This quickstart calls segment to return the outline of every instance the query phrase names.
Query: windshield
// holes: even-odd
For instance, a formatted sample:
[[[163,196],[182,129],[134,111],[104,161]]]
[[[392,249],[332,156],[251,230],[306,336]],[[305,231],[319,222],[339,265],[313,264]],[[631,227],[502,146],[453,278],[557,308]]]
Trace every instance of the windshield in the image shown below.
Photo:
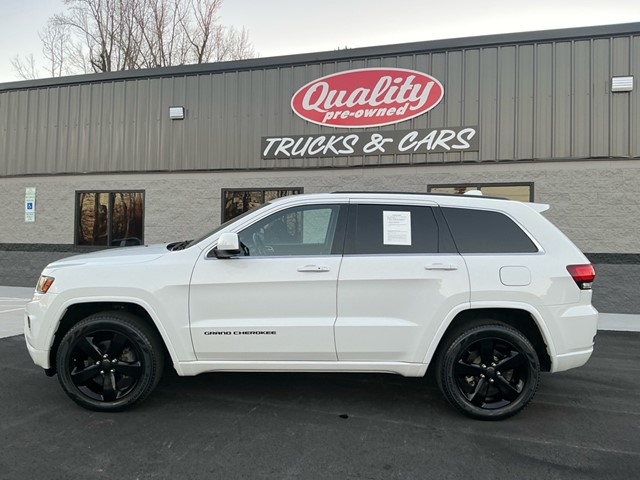
[[[267,202],[259,206],[249,210],[223,223],[214,229],[199,237],[189,243],[189,245],[194,245],[202,241],[225,228],[231,224],[241,219],[251,213],[255,212],[269,204],[271,202]]]

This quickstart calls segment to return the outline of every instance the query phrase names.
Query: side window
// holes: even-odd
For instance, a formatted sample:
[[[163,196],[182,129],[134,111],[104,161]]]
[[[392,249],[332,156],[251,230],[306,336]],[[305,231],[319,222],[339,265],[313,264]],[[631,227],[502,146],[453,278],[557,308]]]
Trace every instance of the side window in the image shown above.
[[[348,253],[359,254],[415,254],[438,253],[438,227],[431,207],[415,206],[383,205],[374,205],[362,204],[357,207],[357,217],[354,225],[350,225],[350,239]]]
[[[343,208],[339,205],[315,205],[311,206],[295,207],[274,214],[255,223],[238,234],[246,256],[282,256],[305,255],[330,255],[341,243],[344,219],[340,217]]]
[[[500,212],[460,208],[445,208],[442,211],[450,228],[457,246],[460,253],[535,253],[539,250],[529,237],[511,218]]]

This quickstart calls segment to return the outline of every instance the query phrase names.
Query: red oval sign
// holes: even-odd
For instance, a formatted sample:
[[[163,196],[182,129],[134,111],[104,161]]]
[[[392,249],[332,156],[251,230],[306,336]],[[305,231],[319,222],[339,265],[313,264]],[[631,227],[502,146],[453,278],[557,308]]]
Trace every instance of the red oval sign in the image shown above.
[[[292,96],[291,105],[294,112],[304,119],[317,124],[342,128],[372,127],[393,124],[418,116],[435,107],[443,98],[444,88],[438,80],[422,72],[396,68],[367,68],[347,71],[326,76],[315,80],[305,85]]]

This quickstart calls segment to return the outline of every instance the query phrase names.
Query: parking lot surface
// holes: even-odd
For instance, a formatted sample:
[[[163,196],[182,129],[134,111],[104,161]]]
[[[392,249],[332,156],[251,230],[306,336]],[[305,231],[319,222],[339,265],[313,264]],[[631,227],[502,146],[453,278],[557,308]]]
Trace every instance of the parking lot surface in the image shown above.
[[[6,337],[22,333],[24,320],[24,307],[31,298],[33,294],[33,288],[11,287],[0,286],[0,338]]]
[[[637,380],[640,361],[640,333],[599,332],[594,356],[585,367],[554,375],[545,374],[532,405],[519,415],[503,422],[478,422],[459,415],[447,405],[431,379],[404,378],[390,375],[364,374],[257,374],[221,373],[181,378],[169,371],[149,399],[137,409],[117,414],[94,413],[79,408],[64,395],[55,378],[47,378],[29,359],[22,336],[0,339],[0,446],[0,478],[5,479],[305,479],[468,479],[636,479],[640,470],[640,384]]]

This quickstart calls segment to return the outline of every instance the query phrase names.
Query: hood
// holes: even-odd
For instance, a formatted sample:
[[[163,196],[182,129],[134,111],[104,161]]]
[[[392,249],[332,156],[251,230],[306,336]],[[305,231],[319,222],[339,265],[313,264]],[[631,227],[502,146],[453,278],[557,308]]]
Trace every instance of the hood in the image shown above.
[[[126,264],[132,264],[148,262],[156,259],[168,253],[167,244],[158,244],[154,245],[137,246],[107,249],[90,253],[68,257],[49,264],[47,268],[52,269],[72,266],[76,265],[113,263]]]

